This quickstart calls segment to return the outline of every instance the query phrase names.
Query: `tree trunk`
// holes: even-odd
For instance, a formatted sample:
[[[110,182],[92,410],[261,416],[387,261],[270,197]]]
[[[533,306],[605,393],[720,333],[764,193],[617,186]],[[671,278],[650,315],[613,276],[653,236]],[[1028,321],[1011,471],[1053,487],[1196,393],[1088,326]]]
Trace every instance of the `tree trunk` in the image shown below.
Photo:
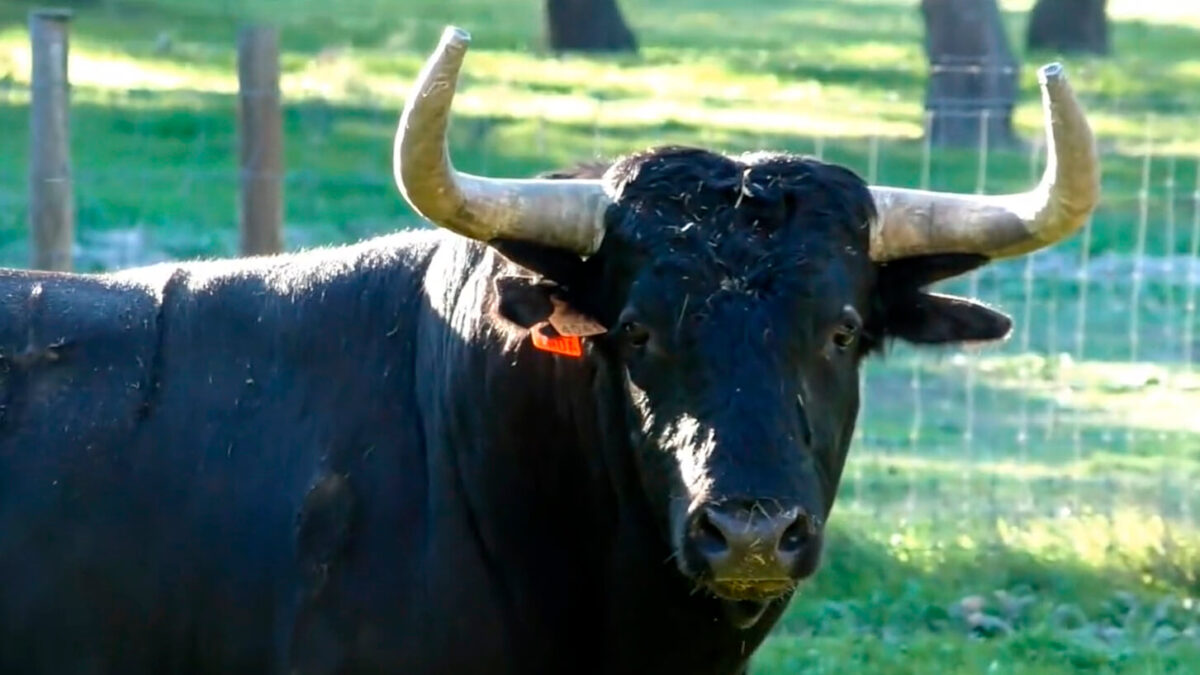
[[[637,51],[637,43],[634,35],[626,23],[615,0],[546,0],[546,19],[549,48],[555,52],[570,51]]]
[[[1031,50],[1046,50],[1067,53],[1088,53],[1104,55],[1109,53],[1110,48],[1106,10],[1107,0],[1038,0],[1030,13],[1026,39],[1027,48]]]
[[[921,7],[926,29],[925,47],[930,66],[925,108],[931,115],[931,140],[935,145],[964,145],[980,144],[985,124],[988,146],[1008,146],[1018,142],[1012,131],[1012,113],[1016,100],[1018,73],[1017,64],[1006,36],[996,0],[922,0]]]

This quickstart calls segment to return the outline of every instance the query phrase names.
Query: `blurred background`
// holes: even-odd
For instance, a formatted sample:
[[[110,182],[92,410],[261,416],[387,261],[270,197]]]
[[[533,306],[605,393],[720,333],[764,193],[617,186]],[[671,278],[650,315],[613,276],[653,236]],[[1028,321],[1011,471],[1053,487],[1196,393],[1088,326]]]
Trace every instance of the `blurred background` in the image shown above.
[[[391,182],[391,137],[412,79],[448,23],[473,33],[455,109],[450,146],[458,168],[498,176],[521,176],[670,142],[734,151],[765,148],[805,153],[847,165],[873,183],[975,192],[1023,191],[1039,177],[1045,152],[1036,68],[1060,59],[1088,112],[1103,155],[1103,200],[1088,228],[1058,247],[945,284],[944,291],[972,294],[1015,316],[1011,340],[985,348],[917,351],[901,345],[863,370],[864,408],[839,500],[823,569],[799,594],[785,620],[756,659],[756,673],[932,673],[1200,672],[1200,541],[1194,509],[1200,506],[1200,348],[1195,305],[1200,271],[1200,6],[1180,0],[206,0],[70,0],[70,20],[50,19],[49,39],[69,34],[69,143],[54,146],[54,102],[31,106],[33,2],[1,0],[0,22],[0,266],[37,267],[30,221],[66,222],[67,265],[78,271],[103,271],[157,261],[244,254],[242,229],[263,229],[269,247],[286,250],[347,242],[422,224],[405,205]],[[30,175],[47,176],[68,160],[69,189],[46,198],[32,194]]]

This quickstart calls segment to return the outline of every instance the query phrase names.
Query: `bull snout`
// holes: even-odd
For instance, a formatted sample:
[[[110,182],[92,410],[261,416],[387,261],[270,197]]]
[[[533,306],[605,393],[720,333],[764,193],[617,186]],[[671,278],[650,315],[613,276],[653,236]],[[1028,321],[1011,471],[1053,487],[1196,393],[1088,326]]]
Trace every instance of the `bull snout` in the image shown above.
[[[685,539],[685,556],[698,563],[711,589],[720,596],[738,600],[766,600],[784,593],[794,585],[798,576],[805,574],[806,562],[813,557],[813,549],[819,546],[820,523],[818,518],[799,506],[784,507],[774,504],[770,506],[754,503],[721,502],[701,505],[692,512]]]

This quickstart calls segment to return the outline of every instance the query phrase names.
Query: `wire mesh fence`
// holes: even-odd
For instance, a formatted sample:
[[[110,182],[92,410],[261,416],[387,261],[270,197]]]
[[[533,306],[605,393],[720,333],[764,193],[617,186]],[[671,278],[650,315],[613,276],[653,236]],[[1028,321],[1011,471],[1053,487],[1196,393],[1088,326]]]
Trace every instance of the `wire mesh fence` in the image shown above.
[[[1015,529],[1093,514],[1111,523],[1137,513],[1184,530],[1193,528],[1193,484],[1200,474],[1200,382],[1196,306],[1200,269],[1200,130],[1193,123],[1200,105],[1167,107],[1083,96],[1095,120],[1105,168],[1103,201],[1088,228],[1061,246],[1016,260],[1001,261],[943,286],[942,291],[976,296],[1014,316],[1014,334],[1003,344],[978,348],[916,349],[898,343],[864,368],[862,412],[838,506],[885,521],[936,524],[941,538],[1006,538]],[[810,129],[802,109],[765,111],[763,120],[712,102],[710,115],[697,116],[663,98],[634,102],[588,91],[557,95],[549,83],[504,100],[492,98],[505,83],[475,81],[468,67],[450,138],[456,165],[473,172],[514,177],[662,143],[687,143],[734,151],[771,149],[805,153],[848,165],[872,183],[978,192],[1024,190],[1040,177],[1044,153],[1036,95],[1022,90],[1024,146],[993,148],[986,133],[975,148],[937,148],[923,141],[919,99],[865,124],[865,134]],[[77,270],[115,269],[161,260],[237,254],[237,99],[231,76],[204,89],[171,86],[132,88],[77,85],[72,93],[72,128],[78,220]],[[325,80],[285,79],[283,91],[285,236],[287,249],[349,241],[420,224],[392,186],[390,145],[408,80],[398,77],[382,89],[338,75],[343,55],[320,52]],[[25,183],[29,88],[8,80],[0,86],[0,148],[10,160],[0,164],[0,264],[21,267],[28,263]],[[924,77],[882,70],[861,77]],[[336,96],[322,87],[336,82]]]

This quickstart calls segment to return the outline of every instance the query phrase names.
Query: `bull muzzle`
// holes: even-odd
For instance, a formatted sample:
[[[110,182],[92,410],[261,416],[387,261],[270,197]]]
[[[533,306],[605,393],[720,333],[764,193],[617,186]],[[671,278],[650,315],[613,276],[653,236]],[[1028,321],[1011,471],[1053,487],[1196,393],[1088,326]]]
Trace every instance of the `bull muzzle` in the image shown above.
[[[763,602],[775,599],[789,592],[799,580],[813,572],[820,545],[821,519],[798,506],[783,506],[778,501],[756,502],[730,500],[699,505],[689,516],[681,551],[687,572],[715,595],[726,600]]]

